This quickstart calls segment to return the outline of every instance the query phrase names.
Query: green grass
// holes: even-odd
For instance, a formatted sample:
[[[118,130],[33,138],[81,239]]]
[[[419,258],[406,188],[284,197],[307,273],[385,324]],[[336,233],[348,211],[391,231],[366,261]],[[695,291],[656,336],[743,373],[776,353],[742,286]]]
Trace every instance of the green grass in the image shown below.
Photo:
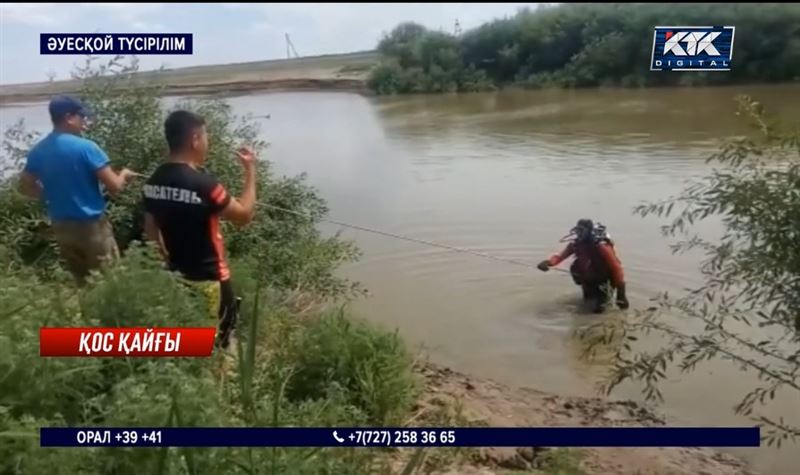
[[[207,324],[202,298],[158,267],[147,250],[131,249],[121,264],[79,292],[78,298],[63,299],[58,296],[75,294],[69,283],[43,282],[31,276],[0,275],[0,283],[6,290],[0,299],[5,308],[15,308],[37,289],[47,286],[54,296],[11,314],[0,332],[0,375],[5,374],[3,396],[0,400],[0,435],[6,443],[0,451],[0,473],[11,475],[26,473],[58,473],[61,468],[73,473],[119,474],[154,473],[161,475],[192,473],[212,474],[364,474],[408,475],[457,466],[468,459],[469,449],[436,448],[406,452],[400,468],[393,461],[399,452],[376,449],[219,448],[142,451],[99,449],[89,451],[43,450],[36,443],[36,428],[40,426],[334,426],[402,425],[410,422],[419,387],[413,372],[413,359],[397,334],[350,317],[341,309],[300,317],[281,305],[280,291],[256,285],[247,289],[234,360],[220,376],[221,355],[211,359],[106,359],[100,360],[38,358],[35,331],[43,322],[52,325],[164,325],[173,320],[190,326]],[[452,401],[418,417],[412,425],[469,426],[458,401]],[[557,451],[542,454],[542,471],[533,473],[556,475],[580,475],[568,453]],[[244,266],[237,266],[239,280],[248,281]]]
[[[65,300],[60,297],[69,283],[47,283],[30,276],[0,275],[2,308],[21,309],[7,316],[0,330],[0,380],[4,386],[0,401],[0,474],[55,473],[129,474],[146,473],[172,474],[193,473],[213,474],[278,473],[323,474],[388,472],[390,452],[384,450],[306,449],[249,449],[227,448],[142,451],[99,449],[88,451],[57,451],[40,449],[35,440],[37,426],[355,426],[404,423],[417,394],[410,356],[396,333],[386,331],[362,321],[350,319],[344,311],[325,312],[300,318],[278,303],[275,290],[258,287],[245,295],[246,306],[238,337],[242,351],[220,372],[220,358],[148,359],[139,358],[121,359],[39,358],[37,332],[39,325],[69,326],[98,324],[150,326],[175,322],[188,326],[207,325],[202,299],[160,268],[146,252],[130,249],[122,263],[81,291],[78,299]],[[31,294],[45,295],[44,288],[52,298],[42,298],[24,308]],[[408,471],[415,469],[424,459],[421,455],[409,459]]]

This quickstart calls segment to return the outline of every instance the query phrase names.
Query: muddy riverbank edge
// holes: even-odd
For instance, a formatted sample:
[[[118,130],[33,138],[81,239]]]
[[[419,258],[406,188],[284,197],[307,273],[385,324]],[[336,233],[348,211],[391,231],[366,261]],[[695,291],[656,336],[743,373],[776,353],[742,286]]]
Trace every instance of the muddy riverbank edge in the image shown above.
[[[528,388],[515,388],[487,379],[475,378],[429,362],[417,364],[416,370],[423,383],[423,392],[416,409],[419,415],[434,414],[443,409],[457,407],[459,425],[504,427],[569,426],[665,426],[665,420],[640,404],[630,401],[557,395]],[[744,461],[730,455],[704,448],[592,448],[579,450],[581,469],[588,474],[602,474],[739,475],[757,475]],[[540,467],[540,457],[549,449],[527,447],[523,448],[497,448],[469,450],[432,473],[444,474],[489,475],[533,471]]]

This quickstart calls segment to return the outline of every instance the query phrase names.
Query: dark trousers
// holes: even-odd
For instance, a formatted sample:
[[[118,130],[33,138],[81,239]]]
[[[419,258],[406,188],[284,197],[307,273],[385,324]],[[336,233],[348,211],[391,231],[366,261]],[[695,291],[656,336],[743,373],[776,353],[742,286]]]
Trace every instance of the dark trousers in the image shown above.
[[[578,270],[577,261],[570,266],[570,273],[576,285],[581,286],[584,300],[588,300],[597,299],[599,303],[605,304],[611,299],[611,287],[609,278],[601,276],[589,276],[585,275]]]
[[[230,337],[234,330],[238,321],[241,301],[241,297],[236,297],[230,280],[219,282],[220,291],[219,316],[219,326],[217,342],[218,346],[223,348],[227,348],[230,342]]]

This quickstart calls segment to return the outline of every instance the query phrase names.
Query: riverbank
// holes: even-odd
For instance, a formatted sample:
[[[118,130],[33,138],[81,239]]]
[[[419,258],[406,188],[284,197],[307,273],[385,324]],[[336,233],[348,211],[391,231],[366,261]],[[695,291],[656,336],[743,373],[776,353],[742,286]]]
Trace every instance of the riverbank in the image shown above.
[[[424,390],[416,408],[418,418],[424,419],[426,414],[434,414],[445,408],[458,408],[459,424],[475,426],[510,427],[562,426],[566,427],[631,426],[664,426],[666,421],[646,408],[632,401],[619,401],[602,398],[587,398],[558,395],[527,388],[512,388],[490,380],[476,378],[430,363],[417,365],[416,372],[424,382]],[[573,451],[581,471],[586,474],[600,474],[741,475],[752,475],[756,474],[744,462],[732,456],[704,448],[594,448]],[[453,457],[432,473],[450,474],[495,475],[514,473],[558,473],[549,465],[548,455],[555,450],[533,447],[520,448],[490,448],[467,451]]]
[[[691,160],[700,157],[695,141],[724,135],[734,130],[726,112],[709,106],[729,103],[729,92],[712,89],[704,91],[679,90],[666,96],[648,93],[599,95],[598,91],[570,91],[549,95],[521,94],[422,97],[392,101],[391,107],[376,107],[359,97],[346,94],[309,94],[249,96],[230,101],[233,114],[267,111],[274,115],[265,138],[280,137],[274,156],[278,163],[313,172],[331,203],[331,217],[388,229],[403,217],[403,232],[465,246],[474,246],[496,255],[532,260],[551,249],[573,215],[608,216],[608,209],[628,209],[633,200],[669,193],[669,183],[683,183],[688,172],[698,172]],[[573,284],[551,275],[520,273],[516,269],[419,249],[385,247],[358,236],[366,257],[356,280],[367,282],[374,295],[363,314],[410,334],[411,339],[439,349],[442,360],[472,374],[490,375],[520,386],[538,387],[564,394],[576,394],[568,378],[585,376],[575,357],[582,348],[566,333],[588,319],[572,308]],[[625,247],[632,283],[631,296],[641,303],[658,290],[675,290],[692,276],[685,271],[696,266],[696,261],[681,267],[665,246],[657,246],[658,227],[643,226],[638,217],[625,220],[626,213],[618,213],[613,228]],[[703,415],[728,414],[745,378],[739,373],[729,376],[715,365],[699,386],[689,377],[666,389],[688,394],[686,403],[668,396],[666,409],[687,419],[722,425],[731,420],[707,420]],[[106,114],[113,121],[103,138],[116,162],[125,167],[138,157],[161,160],[138,139],[121,142],[117,130],[130,130],[139,120],[121,120],[127,116]],[[288,245],[304,240],[281,235],[270,240],[262,257],[270,268],[284,272],[330,253],[297,251]],[[139,288],[115,300],[127,315],[133,303],[159,301],[159,292],[149,300]],[[777,454],[766,447],[752,454],[756,458],[792,460],[792,451]],[[787,106],[792,95],[783,91],[757,95]],[[495,200],[473,196],[476,176]],[[271,229],[295,230],[297,225],[278,222]],[[475,470],[506,470],[500,466],[475,464]],[[133,419],[150,404],[124,411]],[[284,192],[286,185],[269,183],[262,188]],[[144,135],[144,139],[161,144],[162,134]],[[420,144],[443,144],[435,149],[417,150]],[[765,473],[792,473],[761,465]],[[563,199],[565,186],[574,191],[573,199]],[[19,223],[30,229],[28,216],[21,213]],[[169,316],[174,322],[186,316],[177,311]],[[536,409],[537,399],[529,400],[526,411]],[[215,156],[210,163],[228,163],[223,156]],[[307,424],[321,423],[310,416],[301,420]],[[279,205],[297,194],[271,201]],[[37,286],[23,295],[42,294]],[[31,314],[31,323],[41,321],[42,315]],[[787,404],[782,412],[791,415],[794,406]],[[397,180],[392,178],[413,175],[416,180]],[[45,377],[25,381],[41,385]],[[18,242],[16,230],[5,234]],[[167,416],[151,418],[161,425]],[[375,168],[377,155],[385,168]],[[137,276],[136,285],[150,280]],[[110,313],[98,307],[96,316]],[[380,193],[362,184],[369,181]],[[691,395],[714,394],[706,399]],[[317,131],[311,141],[307,130]],[[269,216],[269,222],[286,217]],[[339,424],[352,426],[352,419]]]
[[[308,57],[292,59],[217,65],[200,66],[135,73],[145,83],[150,82],[163,86],[163,96],[218,95],[240,94],[267,91],[333,91],[366,92],[366,80],[370,69],[378,60],[377,53],[369,51],[344,54]],[[46,100],[55,94],[70,94],[80,90],[81,82],[76,80],[21,84],[0,85],[0,106]]]

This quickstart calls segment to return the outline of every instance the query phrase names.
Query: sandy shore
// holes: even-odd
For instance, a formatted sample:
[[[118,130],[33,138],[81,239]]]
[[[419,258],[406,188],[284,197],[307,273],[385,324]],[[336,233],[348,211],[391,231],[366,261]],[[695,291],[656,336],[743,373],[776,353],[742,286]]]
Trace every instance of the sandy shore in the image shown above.
[[[319,56],[286,60],[278,60],[220,65],[200,66],[160,71],[138,72],[136,77],[144,83],[152,82],[164,85],[164,96],[243,94],[257,92],[300,91],[342,91],[366,93],[366,81],[370,68],[379,60],[375,52],[360,52],[347,54]],[[74,93],[80,90],[80,82],[75,80],[5,85],[0,85],[0,105],[6,105],[46,100],[56,94]]]
[[[471,425],[500,427],[573,426],[660,426],[666,424],[663,419],[635,402],[604,399],[561,396],[524,388],[512,388],[490,380],[476,379],[449,369],[425,363],[417,369],[425,383],[424,393],[417,409],[420,414],[436,412],[438,408],[455,406],[461,408],[461,416]],[[704,448],[581,448],[581,468],[586,474],[609,475],[756,475],[744,462],[732,456]],[[434,471],[441,474],[498,475],[514,471],[529,471],[538,468],[538,459],[547,449],[535,447],[476,449],[447,467]]]
[[[163,96],[212,96],[237,95],[262,92],[315,91],[334,91],[360,93],[364,94],[368,93],[365,80],[359,79],[341,79],[337,78],[321,79],[294,78],[290,79],[259,81],[241,81],[225,83],[168,86],[164,88]],[[0,96],[0,105],[9,105],[45,101],[50,99],[55,93],[19,93]],[[59,91],[58,94],[73,94],[79,91],[67,89],[63,91]]]

